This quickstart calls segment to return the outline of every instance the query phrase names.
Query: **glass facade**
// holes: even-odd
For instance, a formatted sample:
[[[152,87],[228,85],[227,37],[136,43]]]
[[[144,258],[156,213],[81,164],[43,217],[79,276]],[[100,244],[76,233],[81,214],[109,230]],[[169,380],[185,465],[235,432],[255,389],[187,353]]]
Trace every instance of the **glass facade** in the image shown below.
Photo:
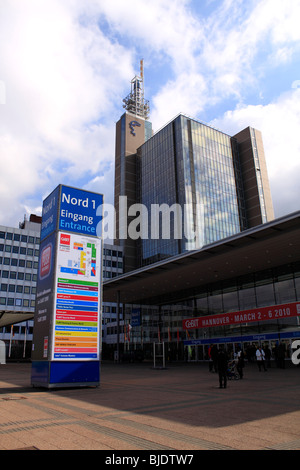
[[[260,162],[257,148],[257,144],[256,140],[255,131],[253,128],[250,128],[251,137],[253,152],[255,167],[257,171],[256,172],[257,183],[259,199],[260,206],[262,219],[262,222],[265,223],[267,222],[267,217],[265,199],[263,185],[262,177],[260,167]]]
[[[300,316],[288,317],[280,316],[272,320],[234,324],[203,328],[193,329],[186,331],[182,329],[182,320],[186,318],[194,318],[233,312],[241,312],[245,310],[289,304],[300,301],[300,263],[298,262],[272,269],[249,274],[228,280],[206,285],[198,289],[192,297],[187,296],[183,302],[162,306],[126,305],[124,321],[129,325],[132,321],[132,313],[137,307],[140,311],[140,325],[131,327],[130,340],[126,347],[136,349],[142,347],[147,355],[151,354],[153,342],[162,341],[166,343],[170,359],[184,359],[185,355],[189,353],[189,360],[196,359],[200,360],[207,359],[206,355],[209,344],[218,342],[226,343],[231,350],[236,342],[236,346],[243,344],[245,351],[247,347],[261,340],[272,347],[280,341],[286,345],[286,358],[290,357],[290,341],[296,338],[300,338]]]
[[[165,204],[169,207],[177,202],[177,188],[174,133],[172,124],[169,124],[161,131],[145,143],[138,151],[138,202],[146,206],[148,219],[146,224],[149,228],[148,239],[141,240],[142,257],[150,263],[158,259],[163,259],[170,256],[175,255],[180,251],[179,246],[180,240],[174,239],[174,213],[170,213],[170,237],[166,239],[162,239],[161,222],[161,214],[159,217],[159,224],[155,222],[151,216],[151,206],[155,204],[161,205]],[[158,231],[158,236],[155,236],[156,230],[160,228]],[[141,265],[145,264],[139,260]]]
[[[233,138],[199,122],[180,115],[156,134],[138,150],[138,201],[146,206],[148,215],[147,225],[149,229],[148,238],[140,241],[140,265],[145,265],[190,250],[195,249],[237,233],[246,228],[242,182],[239,167],[237,144]],[[153,205],[164,206],[165,211],[161,211],[160,218],[153,216]]]

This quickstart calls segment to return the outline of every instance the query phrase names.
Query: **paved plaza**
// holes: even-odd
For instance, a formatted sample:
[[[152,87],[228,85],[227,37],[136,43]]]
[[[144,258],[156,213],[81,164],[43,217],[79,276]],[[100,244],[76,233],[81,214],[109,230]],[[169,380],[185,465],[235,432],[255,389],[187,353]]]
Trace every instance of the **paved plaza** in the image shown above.
[[[101,386],[96,388],[43,389],[31,387],[31,363],[9,363],[0,366],[0,450],[17,450],[21,449],[52,450],[154,451],[170,454],[174,451],[221,450],[300,450],[300,368],[289,363],[284,370],[273,367],[266,372],[260,372],[255,364],[246,364],[244,380],[230,380],[226,389],[218,389],[218,374],[209,372],[207,364],[169,364],[166,369],[154,369],[150,363],[128,364],[103,363],[101,369]]]

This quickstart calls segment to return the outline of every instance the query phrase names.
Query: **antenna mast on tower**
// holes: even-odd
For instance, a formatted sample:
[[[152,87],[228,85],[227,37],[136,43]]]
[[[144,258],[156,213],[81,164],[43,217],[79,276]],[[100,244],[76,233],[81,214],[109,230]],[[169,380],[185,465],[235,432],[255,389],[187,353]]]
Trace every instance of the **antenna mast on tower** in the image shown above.
[[[140,76],[135,76],[131,81],[131,93],[123,100],[124,104],[123,107],[129,112],[135,115],[143,118],[148,120],[150,111],[149,102],[144,99],[144,75],[143,58],[140,62]]]

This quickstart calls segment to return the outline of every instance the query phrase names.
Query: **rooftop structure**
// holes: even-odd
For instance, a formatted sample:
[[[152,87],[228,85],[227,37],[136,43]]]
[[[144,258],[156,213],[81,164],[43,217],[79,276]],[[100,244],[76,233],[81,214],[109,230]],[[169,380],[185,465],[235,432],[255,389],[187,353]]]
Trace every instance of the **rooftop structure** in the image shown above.
[[[144,97],[144,76],[143,59],[140,62],[140,76],[135,76],[131,81],[131,91],[129,95],[123,100],[124,104],[124,108],[130,113],[137,116],[147,119],[149,118],[149,112],[150,110],[149,103]]]

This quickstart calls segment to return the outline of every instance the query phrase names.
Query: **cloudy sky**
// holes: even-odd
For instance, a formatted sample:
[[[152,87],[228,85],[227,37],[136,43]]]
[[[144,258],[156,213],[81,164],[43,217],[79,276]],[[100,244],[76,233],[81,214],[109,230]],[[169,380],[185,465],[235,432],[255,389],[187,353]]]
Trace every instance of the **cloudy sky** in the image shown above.
[[[130,81],[139,71],[139,60],[144,58],[145,94],[150,103],[153,127],[156,131],[180,112],[210,124],[232,135],[250,125],[262,131],[276,218],[300,209],[300,27],[300,0],[129,0],[1,0],[0,7],[0,225],[18,226],[25,214],[40,213],[42,200],[60,183],[104,193],[106,202],[113,203],[115,124],[123,112],[122,100],[130,91]]]

